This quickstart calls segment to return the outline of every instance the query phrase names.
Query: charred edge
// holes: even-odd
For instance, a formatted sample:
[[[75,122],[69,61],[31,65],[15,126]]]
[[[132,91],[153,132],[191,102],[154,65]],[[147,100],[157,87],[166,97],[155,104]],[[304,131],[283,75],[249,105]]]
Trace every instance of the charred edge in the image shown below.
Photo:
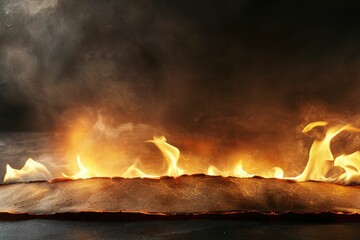
[[[313,223],[336,222],[336,223],[343,222],[360,222],[360,214],[355,214],[349,215],[325,212],[321,213],[294,213],[290,212],[282,214],[266,214],[258,212],[252,212],[228,214],[213,213],[196,215],[190,214],[162,215],[151,215],[139,213],[117,213],[101,212],[103,213],[95,212],[81,212],[79,213],[60,213],[52,215],[38,215],[22,214],[0,213],[0,221],[18,221],[35,219],[58,220],[85,221],[98,221],[102,222],[113,221],[124,221],[128,222],[145,221],[165,221],[188,220],[204,219],[221,220],[257,221],[270,222],[302,222]]]
[[[204,174],[194,174],[190,175],[184,174],[184,175],[173,177],[175,176],[161,176],[157,178],[143,178],[139,177],[131,178],[116,177],[118,176],[112,177],[94,177],[83,179],[62,178],[58,178],[50,180],[38,180],[32,181],[18,182],[0,183],[0,186],[16,184],[33,183],[54,183],[63,182],[82,181],[90,179],[92,180],[97,179],[121,180],[142,179],[146,181],[148,181],[169,180],[173,179],[184,178],[188,177],[195,178],[205,178],[203,177],[209,178],[232,179],[253,179],[268,180],[272,180],[291,183],[298,183],[300,184],[306,182],[326,184],[336,185],[343,186],[360,188],[360,185],[352,184],[348,184],[346,185],[337,183],[329,182],[325,182],[310,180],[300,182],[290,179],[265,178],[258,176],[254,176],[250,178],[241,178],[230,176],[225,177],[223,176],[212,176]]]

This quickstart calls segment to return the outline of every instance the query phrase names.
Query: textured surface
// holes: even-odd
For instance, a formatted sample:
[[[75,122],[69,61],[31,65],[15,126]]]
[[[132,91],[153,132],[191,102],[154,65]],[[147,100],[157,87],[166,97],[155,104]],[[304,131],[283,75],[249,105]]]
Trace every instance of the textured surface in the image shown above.
[[[194,214],[212,212],[238,212],[249,211],[272,212],[331,212],[360,213],[360,188],[352,186],[342,186],[328,183],[310,182],[297,183],[285,180],[253,178],[247,179],[216,177],[194,175],[175,178],[151,179],[96,178],[82,180],[73,180],[49,182],[37,182],[6,184],[0,186],[0,212],[27,213],[44,215],[49,214],[69,212],[128,212],[132,213],[141,212],[153,214]]]

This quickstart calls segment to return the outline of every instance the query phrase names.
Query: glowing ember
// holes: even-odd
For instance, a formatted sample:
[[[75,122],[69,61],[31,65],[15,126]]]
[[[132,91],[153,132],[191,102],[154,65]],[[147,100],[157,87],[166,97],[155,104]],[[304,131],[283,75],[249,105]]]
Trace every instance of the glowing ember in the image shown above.
[[[334,182],[344,184],[360,184],[360,150],[349,154],[342,154],[335,158],[331,150],[331,141],[339,134],[344,131],[356,132],[360,132],[360,129],[354,127],[350,125],[340,125],[328,127],[328,123],[323,121],[309,123],[303,130],[304,134],[316,128],[321,127],[326,128],[325,136],[322,140],[315,139],[310,149],[308,162],[303,172],[299,175],[295,177],[284,177],[284,172],[282,168],[278,167],[269,168],[269,170],[255,174],[265,178],[270,178],[289,179],[297,181],[304,181],[308,180]],[[118,176],[126,178],[158,178],[161,176],[168,176],[177,177],[186,174],[194,174],[193,170],[190,165],[183,164],[180,168],[178,164],[180,157],[180,150],[174,146],[168,143],[164,136],[160,136],[146,142],[154,143],[164,157],[166,169],[162,171],[160,165],[156,171],[153,167],[144,166],[140,158],[133,162],[129,163],[127,159],[123,163],[125,167],[119,170],[113,169],[113,171],[104,173],[97,168],[93,161],[88,161],[82,162],[79,155],[77,155],[77,164],[79,171],[73,175],[62,174],[65,178],[80,179],[95,177],[113,177]],[[31,159],[29,159],[21,170],[12,169],[8,164],[4,182],[24,181],[45,179],[48,180],[54,178],[45,166]],[[242,178],[250,178],[255,175],[250,173],[243,168],[243,163],[244,159],[238,159],[237,163],[233,166],[226,166],[225,170],[213,165],[207,167],[203,170],[195,173],[202,173],[213,176],[232,176]],[[120,134],[124,133],[129,129],[133,129],[133,125],[127,125],[120,128],[107,128],[102,119],[95,125],[97,129],[104,131],[111,136],[114,129]],[[75,133],[76,137],[71,140],[84,138],[88,133],[83,130],[81,134]],[[82,149],[81,152],[85,154],[85,160],[91,159],[91,155]],[[107,157],[109,156],[113,157],[114,152],[109,151],[105,151]],[[183,159],[181,163],[186,163]],[[120,157],[119,162],[123,161]],[[123,148],[118,151],[124,151]]]

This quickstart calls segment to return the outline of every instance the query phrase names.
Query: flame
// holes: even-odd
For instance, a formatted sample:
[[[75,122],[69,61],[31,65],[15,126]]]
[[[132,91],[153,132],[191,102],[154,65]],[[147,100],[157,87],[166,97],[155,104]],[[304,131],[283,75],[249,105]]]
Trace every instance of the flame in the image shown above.
[[[158,178],[159,176],[147,174],[142,171],[137,165],[137,162],[136,162],[128,168],[126,170],[121,176],[125,178],[132,178],[136,177],[145,178]]]
[[[255,176],[252,174],[250,174],[246,172],[243,168],[242,163],[242,161],[240,161],[236,166],[234,170],[234,176],[236,177],[245,178],[249,178]]]
[[[339,180],[344,181],[345,184],[349,184],[351,182],[355,182],[359,183],[360,181],[360,152],[358,151],[346,156],[345,154],[341,155],[334,160],[334,166],[338,166],[344,169],[345,172],[338,177]]]
[[[137,177],[146,178],[158,178],[161,176],[169,176],[176,177],[184,174],[203,173],[213,176],[230,176],[242,178],[250,178],[255,176],[255,174],[244,169],[243,162],[248,158],[246,154],[242,155],[233,155],[237,158],[233,165],[232,164],[216,166],[214,165],[206,166],[201,170],[197,172],[192,171],[192,167],[198,167],[197,163],[181,160],[181,168],[178,164],[180,159],[180,150],[176,147],[168,143],[164,136],[154,136],[152,140],[145,141],[154,144],[161,152],[163,159],[158,160],[165,162],[165,168],[157,167],[153,165],[143,162],[141,157],[137,157],[135,162],[128,158],[121,156],[128,156],[125,153],[127,149],[119,149],[107,148],[106,144],[94,149],[84,148],[80,148],[82,157],[84,155],[85,162],[80,159],[80,154],[77,154],[76,160],[78,172],[73,175],[62,174],[64,177],[74,179],[84,179],[98,176],[103,177],[113,177],[118,176],[128,178],[133,178]],[[256,170],[256,175],[267,178],[289,179],[297,181],[306,181],[308,180],[334,182],[342,184],[360,184],[360,150],[349,154],[341,154],[335,158],[331,148],[331,141],[342,132],[360,132],[360,129],[349,124],[345,125],[337,125],[333,126],[324,121],[316,121],[308,124],[303,130],[304,134],[309,132],[316,128],[324,128],[325,132],[325,136],[321,139],[315,139],[310,149],[308,161],[302,173],[295,177],[285,177],[283,169],[277,166],[273,167],[271,166],[261,172],[259,168],[254,167],[250,168]],[[51,180],[53,176],[44,165],[29,158],[22,169],[18,170],[7,165],[4,182],[10,182],[36,180]],[[134,125],[130,124],[115,128],[107,128],[102,118],[92,128],[100,131],[104,134],[114,140],[118,134],[123,134],[130,130],[133,131]],[[122,164],[120,168],[112,168],[113,165],[109,165],[110,170],[106,172],[98,168],[99,163],[91,159],[91,154],[95,154],[101,147],[104,151],[105,157]],[[86,132],[84,127],[80,132],[76,132],[76,136],[71,139],[72,142],[87,138],[90,134]],[[116,153],[120,150],[121,154]],[[86,150],[90,151],[88,154]]]
[[[360,129],[354,127],[348,124],[349,125],[339,125],[329,128],[326,132],[325,137],[321,140],[315,139],[311,147],[309,154],[309,159],[307,164],[303,172],[299,176],[295,177],[295,180],[300,181],[312,180],[317,181],[328,181],[348,184],[354,179],[359,177],[360,171],[360,157],[359,159],[360,152],[358,151],[352,154],[348,155],[342,155],[334,159],[334,157],[330,147],[331,141],[339,134],[344,131],[360,132]],[[303,133],[307,133],[316,127],[329,125],[327,122],[320,121],[318,122],[314,122],[309,124],[304,128]],[[339,176],[327,176],[330,171],[334,169],[335,166],[341,167],[345,172]],[[329,163],[334,162],[333,165]]]
[[[166,138],[163,136],[158,137],[154,136],[153,140],[146,141],[153,143],[158,147],[165,159],[167,163],[167,172],[163,175],[176,177],[184,174],[184,170],[183,170],[177,166],[178,161],[180,157],[180,150],[177,148],[171,145],[166,142]],[[127,168],[121,175],[121,177],[130,178],[138,177],[145,178],[156,178],[160,176],[148,174],[146,173],[138,167],[138,163],[137,161]],[[81,161],[79,155],[77,155],[77,164],[80,170],[76,175],[69,176],[63,173],[63,176],[67,178],[78,179],[83,179],[93,177],[98,175],[93,172],[89,170]]]
[[[217,168],[214,166],[213,165],[209,167],[207,171],[207,175],[214,176],[225,176],[223,177],[232,176],[242,178],[250,178],[254,176],[253,174],[250,174],[246,172],[243,168],[242,163],[242,161],[239,161],[237,165],[234,167],[233,171],[222,171]]]
[[[207,173],[207,175],[214,176],[226,176],[224,177],[228,176],[228,173],[221,171],[219,169],[212,165],[212,166],[209,167]]]
[[[177,166],[178,161],[180,157],[180,150],[177,148],[171,145],[166,142],[167,141],[165,137],[163,136],[158,137],[154,136],[153,140],[149,140],[149,142],[151,142],[155,144],[159,149],[162,153],[166,161],[167,161],[168,167],[166,175],[169,176],[179,176],[184,174],[184,170],[183,170]]]
[[[83,163],[82,163],[79,155],[77,155],[77,164],[80,170],[80,171],[75,174],[76,175],[69,176],[64,173],[62,173],[63,176],[67,178],[76,179],[84,179],[96,176],[94,174],[90,174],[90,173],[89,169],[85,167]]]
[[[284,172],[282,168],[278,167],[273,167],[274,172],[273,176],[274,178],[278,178],[280,179],[284,177]]]
[[[48,180],[52,179],[52,175],[44,165],[30,158],[29,158],[21,169],[18,170],[13,168],[8,164],[7,163],[6,169],[6,173],[4,177],[4,182],[17,182],[21,181],[40,180]]]

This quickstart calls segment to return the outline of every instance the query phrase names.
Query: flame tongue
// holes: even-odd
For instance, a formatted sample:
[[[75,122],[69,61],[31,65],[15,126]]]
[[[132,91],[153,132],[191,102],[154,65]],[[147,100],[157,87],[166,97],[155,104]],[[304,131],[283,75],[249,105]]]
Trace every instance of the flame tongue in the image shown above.
[[[52,178],[52,175],[44,165],[29,158],[26,162],[24,166],[19,170],[13,168],[8,164],[7,163],[6,169],[6,173],[4,177],[4,182],[17,182],[21,181],[42,180],[48,180]]]
[[[239,161],[235,168],[234,167],[233,172],[222,171],[220,170],[214,166],[210,166],[208,169],[207,174],[211,176],[232,176],[242,178],[250,178],[254,176],[253,174],[250,174],[246,172],[243,168],[242,163],[242,161]]]
[[[335,159],[334,164],[334,166],[338,166],[344,169],[345,173],[339,176],[339,180],[344,181],[344,183],[348,184],[352,182],[360,183],[360,152],[358,151],[346,156],[345,154],[341,155]]]
[[[151,142],[155,144],[159,149],[162,153],[168,165],[167,176],[179,176],[184,174],[183,170],[177,166],[178,161],[180,157],[180,153],[179,149],[171,145],[166,142],[166,138],[163,136],[159,137],[154,137],[153,140],[149,140],[149,142]]]
[[[340,133],[344,131],[355,131],[359,133],[360,129],[354,127],[350,125],[346,125],[342,126],[338,126],[332,127],[326,132],[324,139],[320,140],[315,140],[310,150],[308,162],[303,173],[295,178],[298,181],[312,180],[319,181],[331,181],[349,183],[351,179],[359,177],[360,171],[360,152],[356,152],[352,154],[348,155],[342,155],[334,159],[330,146],[332,140]],[[334,166],[338,166],[344,169],[345,173],[338,176],[333,176],[327,177],[328,172],[333,169]],[[311,130],[315,127],[321,126],[325,126],[328,124],[325,122],[315,122],[306,126],[303,131],[305,133]],[[328,163],[334,161],[334,164],[330,164]]]
[[[91,175],[89,169],[85,167],[83,163],[82,163],[79,155],[77,155],[77,163],[80,170],[79,172],[74,175],[70,176],[69,176],[64,173],[62,175],[67,178],[78,179],[84,179],[96,176],[92,174]]]
[[[284,174],[284,172],[282,168],[278,167],[273,167],[274,172],[273,177],[275,178],[279,178],[279,179],[283,178]]]
[[[137,165],[137,162],[136,162],[128,168],[127,169],[122,175],[122,177],[127,178],[137,177],[146,178],[158,178],[159,176],[147,174],[142,171]]]

